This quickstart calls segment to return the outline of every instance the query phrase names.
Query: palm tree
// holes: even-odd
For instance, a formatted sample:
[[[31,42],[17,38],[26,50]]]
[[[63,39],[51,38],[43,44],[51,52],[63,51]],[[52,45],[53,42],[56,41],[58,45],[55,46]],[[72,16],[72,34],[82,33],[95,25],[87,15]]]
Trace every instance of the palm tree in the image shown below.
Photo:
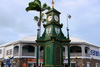
[[[40,17],[36,16],[33,18],[39,22],[37,24],[39,28],[38,30],[37,37],[38,39],[40,36],[41,23],[43,19],[42,18],[43,16],[42,15],[43,11],[47,10],[51,10],[50,9],[49,5],[48,7],[46,3],[42,4],[41,5],[41,1],[39,0],[35,0],[31,2],[30,1],[28,8],[27,6],[26,11],[34,10],[35,11],[39,12],[39,16]]]
[[[46,22],[46,19],[44,17],[44,13],[42,13],[41,16],[41,21],[42,23]],[[35,22],[36,20],[38,23],[40,18],[37,16],[35,16],[34,18]]]

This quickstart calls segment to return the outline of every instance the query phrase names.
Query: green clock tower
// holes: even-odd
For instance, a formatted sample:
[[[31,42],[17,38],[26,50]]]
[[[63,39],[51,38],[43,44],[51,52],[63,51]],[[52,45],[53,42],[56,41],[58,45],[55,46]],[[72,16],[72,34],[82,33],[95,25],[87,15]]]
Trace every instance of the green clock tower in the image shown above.
[[[63,67],[64,66],[63,61],[63,45],[65,45],[69,43],[70,41],[70,40],[66,38],[62,32],[61,27],[62,29],[63,24],[60,24],[60,15],[61,13],[54,8],[54,2],[52,2],[52,9],[47,12],[46,13],[47,17],[47,21],[46,24],[43,25],[45,29],[43,34],[42,37],[38,38],[36,41],[38,45],[43,45],[44,49],[44,53],[43,57],[44,61],[43,63],[43,67]]]

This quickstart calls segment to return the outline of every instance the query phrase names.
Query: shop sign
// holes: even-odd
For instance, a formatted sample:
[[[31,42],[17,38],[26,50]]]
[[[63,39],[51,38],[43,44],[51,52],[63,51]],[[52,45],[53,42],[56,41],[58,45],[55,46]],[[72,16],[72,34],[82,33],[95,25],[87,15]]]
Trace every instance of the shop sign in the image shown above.
[[[28,59],[28,62],[36,62],[36,59]],[[40,59],[40,62],[43,62],[43,59]]]
[[[28,59],[28,62],[36,62],[36,59]]]
[[[100,56],[100,52],[95,50],[91,50],[91,55],[98,56]]]

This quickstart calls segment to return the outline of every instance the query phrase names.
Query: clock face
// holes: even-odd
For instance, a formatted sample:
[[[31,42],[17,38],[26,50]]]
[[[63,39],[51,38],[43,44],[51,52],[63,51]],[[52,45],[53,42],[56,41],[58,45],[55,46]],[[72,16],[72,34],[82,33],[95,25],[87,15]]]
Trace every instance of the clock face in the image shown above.
[[[53,16],[48,16],[47,20],[48,18],[48,21],[51,21],[52,17]]]
[[[55,22],[56,21],[60,20],[59,19],[57,15],[54,15]]]

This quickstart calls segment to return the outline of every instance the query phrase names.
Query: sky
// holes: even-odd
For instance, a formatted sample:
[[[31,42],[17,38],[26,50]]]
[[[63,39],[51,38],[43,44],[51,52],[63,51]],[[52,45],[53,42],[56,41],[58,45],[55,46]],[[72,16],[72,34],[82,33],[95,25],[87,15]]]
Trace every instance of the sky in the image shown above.
[[[61,12],[60,19],[61,19],[60,22],[61,24],[62,22],[63,26],[62,30],[66,37],[67,16],[67,14],[70,14],[72,16],[71,19],[68,20],[70,32],[70,36],[72,37],[76,37],[91,43],[95,45],[100,47],[100,16],[100,0],[54,0],[55,2],[55,9],[56,9]],[[0,12],[0,44],[4,44],[10,42],[15,41],[30,35],[35,35],[36,37],[37,33],[37,23],[38,22],[34,21],[33,17],[37,15],[37,16],[39,15],[38,12],[32,11],[26,12],[25,9],[28,5],[29,1],[30,2],[35,0],[0,0],[0,9],[1,7]],[[47,3],[50,7],[51,5],[51,1],[53,0],[41,0],[42,3]],[[42,34],[44,29],[42,26],[42,31],[41,35]]]

